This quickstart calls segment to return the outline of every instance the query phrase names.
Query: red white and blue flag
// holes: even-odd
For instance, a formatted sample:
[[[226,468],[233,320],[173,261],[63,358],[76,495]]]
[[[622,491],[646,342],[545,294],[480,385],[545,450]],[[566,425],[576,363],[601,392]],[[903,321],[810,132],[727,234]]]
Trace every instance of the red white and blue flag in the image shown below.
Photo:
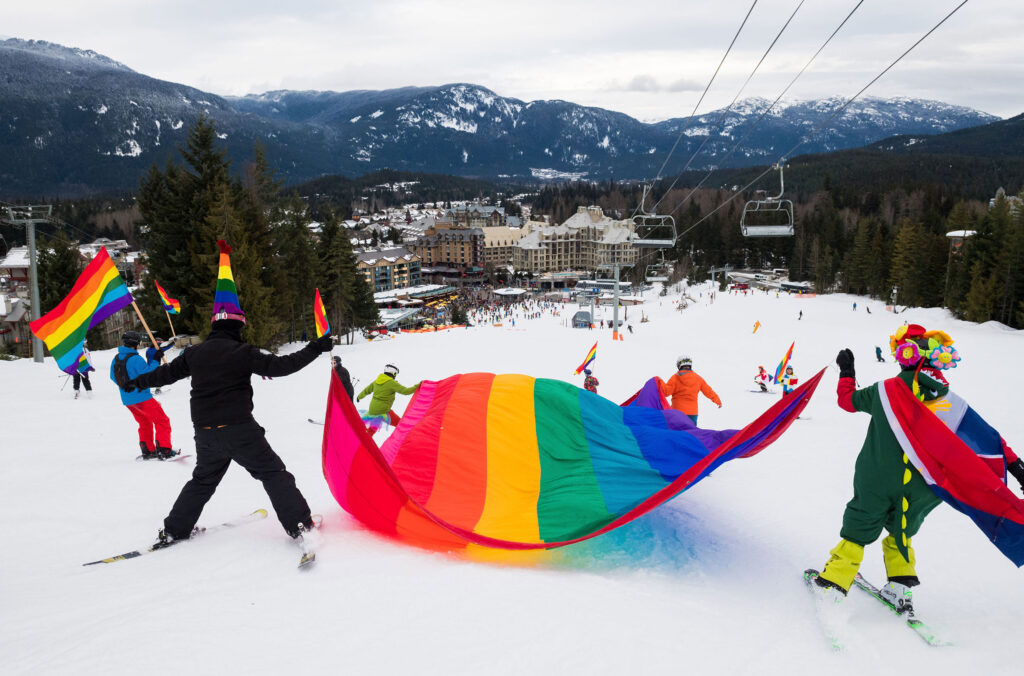
[[[998,549],[1019,567],[1024,566],[1024,502],[1006,484],[1006,444],[1001,435],[961,398],[952,392],[926,405],[920,402],[901,380],[894,378],[880,384],[878,390],[889,425],[907,456],[937,496],[972,519]]]

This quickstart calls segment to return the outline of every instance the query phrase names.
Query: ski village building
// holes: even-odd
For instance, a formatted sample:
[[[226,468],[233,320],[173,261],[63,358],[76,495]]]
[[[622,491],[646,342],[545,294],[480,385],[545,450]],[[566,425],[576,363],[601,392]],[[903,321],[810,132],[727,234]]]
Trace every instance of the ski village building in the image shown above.
[[[398,247],[390,249],[370,250],[357,253],[357,270],[363,275],[373,292],[385,292],[419,285],[421,276],[421,258],[404,247]]]
[[[573,270],[591,271],[617,263],[621,265],[635,264],[636,260],[636,250],[630,242],[634,227],[630,220],[614,220],[604,214],[600,206],[580,206],[575,214],[560,225],[543,225],[531,228],[513,247],[513,265],[516,270],[538,273]]]

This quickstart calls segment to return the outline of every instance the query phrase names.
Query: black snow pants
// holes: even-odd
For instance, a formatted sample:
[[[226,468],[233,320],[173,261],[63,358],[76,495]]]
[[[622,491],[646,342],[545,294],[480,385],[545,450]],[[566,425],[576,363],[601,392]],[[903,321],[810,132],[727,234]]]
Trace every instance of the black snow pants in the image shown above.
[[[177,539],[189,536],[205,505],[212,496],[233,460],[249,472],[251,476],[261,482],[284,529],[292,536],[296,534],[300,523],[308,527],[312,525],[309,506],[296,485],[294,476],[287,471],[283,462],[266,441],[263,427],[254,421],[214,428],[195,428],[195,438],[197,461],[191,479],[185,484],[164,523],[165,531]]]

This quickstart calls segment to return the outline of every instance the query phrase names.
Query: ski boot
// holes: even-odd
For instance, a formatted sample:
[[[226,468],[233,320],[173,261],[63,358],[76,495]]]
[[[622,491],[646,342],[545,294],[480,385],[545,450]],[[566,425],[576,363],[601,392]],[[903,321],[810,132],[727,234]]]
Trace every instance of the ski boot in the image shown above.
[[[141,460],[148,460],[161,459],[157,451],[151,451],[145,442],[140,442],[141,456]]]
[[[180,450],[175,450],[170,448],[157,446],[156,450],[154,452],[157,458],[161,460],[168,460],[173,458],[180,454]]]
[[[892,605],[896,613],[900,615],[907,613],[913,614],[913,610],[912,599],[913,593],[910,587],[897,581],[890,580],[879,590],[882,598]]]
[[[152,545],[151,549],[153,550],[165,548],[186,540],[191,538],[195,534],[199,533],[202,529],[194,527],[188,537],[182,538],[177,538],[167,532],[165,528],[158,529],[157,542]]]

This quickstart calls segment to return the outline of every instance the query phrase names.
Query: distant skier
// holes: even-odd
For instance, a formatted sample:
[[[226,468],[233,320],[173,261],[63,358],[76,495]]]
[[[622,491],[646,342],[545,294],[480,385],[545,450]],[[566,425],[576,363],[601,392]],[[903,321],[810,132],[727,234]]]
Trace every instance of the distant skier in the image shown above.
[[[884,362],[886,361],[884,357],[883,356],[882,349],[878,346],[876,346],[875,351],[876,356],[876,360],[879,362]]]
[[[128,388],[123,385],[130,380],[154,370],[159,366],[158,360],[149,364],[136,352],[144,336],[137,331],[129,330],[122,335],[122,343],[110,366],[110,379],[118,385],[122,402],[129,410],[138,424],[139,443],[143,460],[159,459],[165,460],[178,454],[172,449],[171,438],[171,425],[168,417],[159,403],[154,399],[147,386],[143,387]]]
[[[387,419],[392,425],[397,425],[401,418],[392,409],[396,394],[411,395],[419,389],[421,382],[407,388],[396,381],[399,371],[398,367],[392,364],[387,364],[382,373],[378,375],[376,379],[360,392],[356,399],[357,402],[367,396],[373,394],[367,413],[368,417]],[[371,433],[376,432],[375,427]]]
[[[92,388],[88,373],[95,370],[91,360],[91,355],[88,349],[87,342],[83,341],[83,354],[75,371],[72,375],[73,381],[73,389],[75,393],[74,398],[78,399],[81,384],[84,384],[86,392],[91,394]]]
[[[793,366],[787,365],[783,375],[778,380],[778,381],[782,388],[783,396],[789,395],[794,391],[798,381],[794,374]]]
[[[338,356],[334,356],[333,359],[334,369],[338,376],[350,400],[354,395],[354,388],[348,371],[342,364],[341,358]]]
[[[766,371],[764,366],[758,365],[758,372],[754,377],[755,382],[759,387],[761,392],[768,392],[769,390],[767,386],[768,383],[772,382],[772,376]]]
[[[597,394],[597,388],[599,385],[598,379],[592,375],[592,371],[589,369],[584,369],[585,378],[583,386],[585,390],[592,392]]]
[[[753,329],[752,333],[756,333],[759,328],[760,328],[761,324],[759,320],[754,322]]]
[[[698,417],[698,405],[697,394],[701,393],[712,401],[721,409],[722,403],[719,397],[700,375],[692,371],[692,359],[688,356],[680,356],[677,360],[677,372],[667,382],[662,389],[663,396],[672,398],[671,404],[674,409],[682,412],[690,417],[696,425]]]
[[[798,314],[798,320],[802,320],[802,310],[800,310]]]
[[[855,311],[856,311],[857,307],[857,303],[855,302],[853,302],[852,305],[852,310]]]

